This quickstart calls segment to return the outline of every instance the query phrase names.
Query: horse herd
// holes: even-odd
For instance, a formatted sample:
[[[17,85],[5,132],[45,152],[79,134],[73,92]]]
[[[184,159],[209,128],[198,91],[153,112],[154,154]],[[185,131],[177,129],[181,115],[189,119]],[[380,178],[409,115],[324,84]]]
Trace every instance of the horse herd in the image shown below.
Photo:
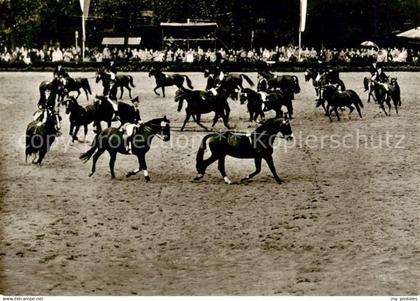
[[[219,170],[225,182],[231,183],[225,172],[225,156],[254,159],[255,171],[241,180],[245,181],[252,178],[260,172],[262,160],[265,160],[278,184],[282,182],[276,171],[273,161],[273,143],[275,138],[280,136],[288,140],[294,138],[289,120],[293,118],[293,100],[300,91],[298,77],[291,75],[278,76],[268,71],[258,72],[259,81],[256,90],[253,89],[254,83],[246,74],[224,74],[218,70],[206,70],[204,75],[207,80],[206,90],[194,90],[189,76],[178,74],[164,74],[160,69],[151,68],[148,77],[155,76],[156,86],[153,90],[157,96],[159,88],[165,98],[165,87],[176,85],[178,89],[175,95],[175,100],[178,104],[178,113],[182,110],[184,103],[186,116],[180,131],[182,131],[191,118],[201,127],[207,131],[207,127],[201,123],[201,115],[214,112],[212,127],[221,119],[228,131],[208,134],[203,137],[196,158],[197,181],[203,177],[208,166],[217,161]],[[103,81],[103,95],[95,97],[95,101],[84,106],[80,105],[77,100],[80,94],[80,89],[84,89],[87,99],[91,93],[88,78],[55,78],[51,81],[41,83],[39,88],[40,94],[39,109],[34,116],[34,120],[27,125],[25,157],[35,155],[32,162],[40,165],[55,139],[60,133],[60,106],[64,106],[70,122],[70,135],[73,141],[78,140],[77,135],[79,128],[83,126],[85,139],[87,134],[89,124],[94,123],[96,135],[89,150],[79,157],[85,163],[91,158],[93,162],[90,177],[95,173],[97,160],[106,150],[110,156],[109,166],[112,178],[116,177],[114,169],[117,154],[132,154],[138,157],[138,168],[127,173],[127,178],[143,170],[146,181],[150,180],[145,157],[150,148],[153,138],[158,137],[165,141],[170,141],[170,122],[166,116],[142,123],[138,109],[139,97],[129,101],[117,100],[117,93],[120,89],[120,100],[126,88],[131,99],[131,88],[135,87],[132,76],[119,74],[114,80],[103,68],[96,73],[96,82]],[[349,115],[356,109],[361,119],[363,103],[355,91],[346,89],[341,79],[328,73],[321,74],[309,68],[305,73],[305,81],[312,80],[316,93],[316,107],[322,106],[331,121],[333,112],[340,121],[339,111],[349,108]],[[386,114],[384,103],[388,104],[390,113],[392,99],[398,115],[398,108],[401,104],[399,87],[395,78],[386,83],[381,83],[368,79],[364,79],[365,88]],[[241,104],[247,103],[249,121],[261,123],[251,134],[230,130],[229,122],[230,114],[229,99],[239,100]],[[135,124],[134,129],[129,138],[133,149],[127,150],[127,134],[124,129],[126,124]],[[266,120],[264,112],[275,110],[275,117]],[[204,160],[204,152],[207,147],[212,151],[210,157]],[[112,127],[112,121],[120,121],[120,127]],[[108,128],[102,129],[101,124],[104,120],[107,124]],[[251,86],[245,89],[244,80]],[[76,96],[69,95],[71,91],[77,92]],[[188,88],[184,87],[185,82]]]

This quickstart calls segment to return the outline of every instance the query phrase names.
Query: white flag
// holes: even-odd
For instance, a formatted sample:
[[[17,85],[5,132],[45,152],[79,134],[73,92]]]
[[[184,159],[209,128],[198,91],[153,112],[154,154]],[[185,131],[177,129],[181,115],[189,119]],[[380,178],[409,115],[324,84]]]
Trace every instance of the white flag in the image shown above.
[[[80,0],[80,2],[81,10],[84,16],[87,17],[89,13],[90,0]]]
[[[300,24],[299,31],[304,33],[306,24],[307,6],[307,0],[300,0]]]

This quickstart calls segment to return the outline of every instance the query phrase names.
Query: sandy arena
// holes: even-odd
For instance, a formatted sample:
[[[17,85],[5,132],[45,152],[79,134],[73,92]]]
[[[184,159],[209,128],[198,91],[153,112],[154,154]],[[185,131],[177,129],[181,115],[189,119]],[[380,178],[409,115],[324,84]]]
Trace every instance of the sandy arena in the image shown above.
[[[70,143],[68,116],[61,110],[63,135],[58,139],[40,167],[24,162],[24,140],[26,127],[36,109],[39,82],[53,78],[51,73],[0,73],[1,163],[0,198],[0,294],[13,295],[419,295],[420,271],[419,260],[420,114],[419,73],[390,73],[398,78],[402,93],[402,106],[398,117],[392,110],[392,116],[376,115],[379,111],[378,105],[366,102],[367,96],[363,91],[362,80],[368,73],[343,73],[341,77],[349,89],[354,89],[364,101],[363,120],[354,113],[350,121],[345,111],[341,121],[330,122],[321,109],[314,109],[315,93],[311,83],[304,82],[302,73],[297,73],[302,91],[294,100],[295,119],[291,121],[295,142],[279,141],[273,157],[278,172],[285,182],[278,186],[264,162],[261,174],[245,184],[238,182],[255,168],[253,160],[226,159],[226,170],[234,184],[226,185],[213,163],[202,181],[195,182],[195,155],[204,132],[194,123],[188,123],[186,132],[172,131],[170,143],[155,139],[147,160],[151,182],[146,183],[142,173],[127,179],[124,174],[137,166],[137,157],[118,155],[115,181],[110,178],[107,153],[100,158],[95,176],[88,178],[92,161],[84,165],[78,158],[91,143]],[[154,80],[145,73],[133,73],[135,85],[133,96],[140,96],[140,109],[143,121],[167,115],[174,130],[181,125],[185,115],[184,110],[179,113],[174,98],[175,88],[168,88],[166,99],[153,95]],[[231,123],[239,131],[250,131],[257,126],[248,122],[247,107],[231,100]],[[94,73],[71,73],[71,76],[88,76],[94,93],[102,93],[102,86],[94,82]],[[195,89],[204,89],[205,83],[202,73],[189,73]],[[94,134],[90,125],[87,141],[91,142]],[[209,127],[212,114],[203,119]],[[78,103],[88,103],[82,93]],[[220,120],[215,130],[224,130]],[[256,82],[257,76],[253,72],[250,77]],[[329,139],[334,134],[339,143]]]

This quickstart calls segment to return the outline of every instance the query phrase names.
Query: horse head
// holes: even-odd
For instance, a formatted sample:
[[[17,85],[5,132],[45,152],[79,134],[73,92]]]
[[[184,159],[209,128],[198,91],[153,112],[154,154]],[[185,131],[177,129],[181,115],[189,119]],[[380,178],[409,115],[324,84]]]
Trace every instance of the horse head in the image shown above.
[[[304,74],[305,81],[307,82],[311,79],[314,79],[314,71],[311,69],[306,69],[305,73]]]
[[[152,67],[149,72],[148,76],[150,77],[160,75],[158,74],[162,74],[161,70],[158,68]]]
[[[182,108],[183,104],[183,101],[186,100],[187,96],[187,92],[188,91],[179,89],[176,93],[175,96],[175,102],[178,102],[178,106],[177,111],[180,112]]]
[[[207,67],[205,70],[204,68],[204,78],[208,78],[210,75],[210,71]]]
[[[243,89],[247,92],[242,92],[242,90],[239,94],[239,96],[240,104],[244,104],[248,99],[249,95],[248,91],[245,90],[247,89]]]
[[[294,86],[293,89],[294,93],[300,93],[300,88],[299,84],[298,77],[293,75],[292,77],[294,82]]]
[[[338,89],[339,88],[335,85],[331,84],[327,84],[327,85],[322,86],[320,90],[321,90],[321,94],[323,99],[326,100],[330,100],[332,96]],[[318,104],[317,106],[319,106]]]
[[[69,96],[68,98],[63,101],[63,103],[65,107],[66,108],[65,113],[68,114],[74,110],[78,105],[77,101],[73,96]]]
[[[278,121],[279,127],[279,131],[283,136],[286,140],[293,140],[294,137],[293,134],[289,120],[287,115],[289,114],[287,113],[285,113],[285,117],[284,119],[280,118],[277,119],[281,119]]]
[[[159,118],[151,120],[145,123],[145,127],[146,126],[152,129],[152,133],[160,138],[164,141],[166,142],[170,140],[170,122],[165,115],[163,118]]]
[[[106,74],[104,69],[102,67],[100,70],[99,68],[97,72],[96,73],[96,83],[100,83],[98,82],[105,79],[105,74]]]

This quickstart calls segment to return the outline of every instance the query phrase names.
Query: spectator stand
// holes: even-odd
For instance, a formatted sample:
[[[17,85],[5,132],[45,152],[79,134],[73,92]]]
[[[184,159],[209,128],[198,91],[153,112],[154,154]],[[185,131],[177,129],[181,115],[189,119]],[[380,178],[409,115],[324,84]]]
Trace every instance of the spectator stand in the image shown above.
[[[188,19],[186,23],[162,23],[160,24],[162,32],[162,49],[175,47],[178,48],[190,49],[191,47],[204,46],[208,48],[217,48],[217,31],[218,27],[217,23],[211,22],[192,22]]]

